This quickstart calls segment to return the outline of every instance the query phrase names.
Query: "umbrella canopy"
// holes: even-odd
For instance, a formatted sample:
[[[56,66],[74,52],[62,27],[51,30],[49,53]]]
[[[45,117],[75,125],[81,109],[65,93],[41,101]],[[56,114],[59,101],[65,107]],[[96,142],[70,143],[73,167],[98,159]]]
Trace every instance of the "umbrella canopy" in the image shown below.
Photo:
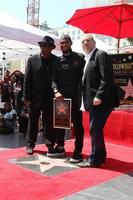
[[[38,41],[39,41],[46,35],[47,35],[53,38],[55,42],[57,48],[54,50],[55,54],[60,54],[60,49],[58,45],[59,39],[59,37],[42,30],[41,30],[30,25],[22,22],[13,17],[8,15],[5,13],[0,11],[0,66],[2,61],[3,64],[3,62],[18,59],[25,58],[29,57],[29,56],[39,52],[39,50]],[[4,56],[7,59],[3,59]]]
[[[84,31],[86,33],[94,33],[101,34],[118,38],[118,50],[119,48],[119,43],[121,38],[128,38],[133,37],[133,5],[125,3],[122,3],[118,4],[112,4],[114,5],[96,7],[81,9],[76,10],[74,14],[66,23],[77,27]]]

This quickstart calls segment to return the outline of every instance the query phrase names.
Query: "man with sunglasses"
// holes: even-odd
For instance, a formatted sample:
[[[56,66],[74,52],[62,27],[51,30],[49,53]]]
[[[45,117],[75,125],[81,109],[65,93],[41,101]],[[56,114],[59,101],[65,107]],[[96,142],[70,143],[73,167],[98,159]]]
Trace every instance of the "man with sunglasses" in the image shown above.
[[[52,147],[52,139],[54,142],[54,133],[55,129],[53,129],[53,122],[52,124],[53,119],[52,115],[53,109],[52,111],[53,99],[53,92],[51,87],[52,81],[52,75],[53,67],[59,63],[57,63],[58,61],[57,56],[51,53],[53,49],[57,46],[55,46],[53,38],[49,37],[50,36],[45,36],[42,40],[38,42],[38,43],[40,47],[40,53],[36,55],[31,56],[28,60],[27,63],[24,80],[24,101],[25,105],[29,108],[29,121],[27,135],[27,144],[26,153],[31,154],[33,153],[33,149],[34,149],[37,137],[38,131],[38,123],[41,111],[42,113],[48,140],[50,137],[50,142],[47,142],[48,151],[50,151]]]

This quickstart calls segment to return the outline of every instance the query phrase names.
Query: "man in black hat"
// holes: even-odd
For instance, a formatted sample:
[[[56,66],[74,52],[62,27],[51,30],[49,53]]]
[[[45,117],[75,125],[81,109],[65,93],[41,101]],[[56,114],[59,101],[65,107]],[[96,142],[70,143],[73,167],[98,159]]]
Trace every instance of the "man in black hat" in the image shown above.
[[[81,94],[82,76],[85,63],[84,56],[85,55],[75,52],[73,52],[71,47],[72,45],[72,41],[69,35],[63,35],[60,39],[59,43],[62,54],[60,57],[60,66],[56,66],[55,68],[54,75],[53,89],[55,93],[55,97],[58,98],[68,98],[72,99],[72,120],[75,136],[75,145],[72,157],[70,158],[70,162],[75,163],[81,162],[82,160],[82,150],[83,146],[84,130],[82,123],[82,111],[80,111],[81,99]],[[52,154],[51,153],[51,158],[53,155],[53,157],[57,155],[58,151]],[[65,130],[62,129],[62,135],[65,134]],[[63,136],[62,139],[63,141]]]
[[[28,127],[27,146],[26,151],[28,154],[32,154],[34,149],[37,137],[38,129],[38,123],[40,115],[41,111],[42,112],[43,118],[45,125],[48,140],[50,137],[50,143],[49,141],[47,145],[49,149],[52,148],[51,139],[52,135],[54,138],[54,131],[52,121],[53,121],[52,116],[53,94],[52,87],[51,89],[53,67],[58,64],[58,60],[56,56],[51,53],[53,49],[55,49],[54,39],[48,36],[45,36],[42,40],[38,42],[38,43],[40,47],[40,54],[34,55],[28,59],[25,73],[24,82],[24,89],[23,87],[24,95],[24,101],[25,105],[29,108],[29,122]]]

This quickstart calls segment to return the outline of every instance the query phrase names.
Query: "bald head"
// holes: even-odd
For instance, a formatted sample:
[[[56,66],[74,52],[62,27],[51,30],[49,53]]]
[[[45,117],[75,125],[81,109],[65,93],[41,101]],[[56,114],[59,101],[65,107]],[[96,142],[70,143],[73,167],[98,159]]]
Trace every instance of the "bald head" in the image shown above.
[[[95,47],[96,43],[92,34],[84,34],[81,38],[81,44],[84,52],[86,53],[90,53]]]

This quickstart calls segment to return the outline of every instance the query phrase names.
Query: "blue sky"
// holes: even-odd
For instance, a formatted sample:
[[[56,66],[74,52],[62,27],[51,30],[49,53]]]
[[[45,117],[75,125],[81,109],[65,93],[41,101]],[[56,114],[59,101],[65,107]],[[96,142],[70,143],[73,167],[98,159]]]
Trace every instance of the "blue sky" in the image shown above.
[[[82,0],[40,0],[40,24],[46,20],[48,25],[53,28],[58,27],[64,25],[66,21],[70,18],[76,9],[81,8],[82,8],[83,5]],[[4,0],[0,2],[0,11],[3,11],[8,14],[12,16],[13,16],[19,20],[26,22],[27,18],[27,10],[28,0]]]

